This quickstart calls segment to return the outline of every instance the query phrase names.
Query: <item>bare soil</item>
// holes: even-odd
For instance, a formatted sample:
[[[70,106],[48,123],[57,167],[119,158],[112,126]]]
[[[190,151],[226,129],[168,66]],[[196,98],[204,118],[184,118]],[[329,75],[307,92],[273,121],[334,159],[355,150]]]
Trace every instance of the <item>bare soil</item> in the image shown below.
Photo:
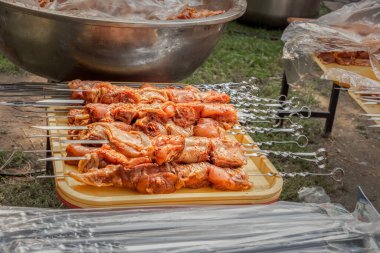
[[[329,153],[329,164],[335,167],[342,167],[345,171],[345,176],[342,188],[338,184],[334,193],[331,197],[333,202],[340,203],[351,211],[355,208],[357,187],[361,186],[367,196],[376,208],[380,211],[380,189],[379,185],[380,179],[380,129],[366,127],[374,123],[367,120],[366,116],[361,116],[364,112],[349,95],[347,92],[341,92],[337,109],[332,135],[328,138],[321,138],[321,146],[326,147]],[[320,95],[316,97],[320,102],[322,108],[326,110],[330,98]]]
[[[379,190],[380,174],[380,129],[373,129],[366,127],[372,123],[367,121],[365,117],[359,115],[363,112],[357,104],[351,99],[347,93],[343,92],[340,98],[335,120],[334,128],[331,137],[327,138],[320,137],[320,146],[326,147],[329,153],[329,163],[334,167],[340,167],[344,169],[346,173],[343,185],[336,185],[336,189],[331,197],[333,202],[341,203],[350,210],[353,210],[356,202],[356,194],[357,186],[361,186],[376,208],[380,211],[380,194]],[[24,149],[44,149],[45,145],[45,139],[34,138],[34,140],[26,137],[32,134],[43,134],[43,132],[31,128],[32,125],[45,124],[45,120],[37,118],[18,118],[14,115],[30,115],[30,113],[23,112],[24,109],[5,107],[0,107],[0,149],[11,149],[17,147]],[[47,81],[39,77],[26,75],[20,76],[0,75],[0,79],[2,83],[10,82],[29,81]],[[323,95],[318,95],[317,98],[320,102],[322,108],[326,109],[328,105],[328,97]],[[2,101],[7,101],[14,100],[17,98],[1,98]],[[17,99],[27,99],[25,96]]]
[[[29,138],[27,137],[33,134],[45,134],[39,130],[30,127],[34,125],[44,125],[46,121],[40,118],[27,118],[15,117],[18,116],[26,116],[31,114],[23,111],[27,108],[15,107],[5,107],[0,107],[0,150],[9,150],[15,148],[21,148],[24,150],[31,150],[44,149],[46,140],[38,138]],[[32,75],[8,75],[0,74],[1,83],[31,82],[46,82],[46,79]],[[11,97],[7,98],[1,97],[0,101],[12,101],[31,100],[27,97]]]

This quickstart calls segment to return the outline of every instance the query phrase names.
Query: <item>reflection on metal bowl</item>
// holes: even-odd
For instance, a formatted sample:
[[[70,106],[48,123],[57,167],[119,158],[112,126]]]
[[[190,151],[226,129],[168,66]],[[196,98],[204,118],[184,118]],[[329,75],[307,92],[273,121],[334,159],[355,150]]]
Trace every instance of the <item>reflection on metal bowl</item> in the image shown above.
[[[285,28],[288,24],[287,19],[288,17],[309,18],[317,17],[319,13],[321,0],[254,0],[247,0],[247,10],[240,20],[255,24],[263,25],[268,27],[277,28]]]
[[[16,65],[38,75],[57,81],[69,80],[77,78],[84,79],[139,81],[171,82],[178,81],[192,74],[204,61],[209,55],[217,43],[226,23],[239,17],[244,13],[246,6],[246,0],[205,0],[203,8],[214,10],[226,10],[224,14],[200,19],[159,21],[127,21],[115,20],[111,21],[103,18],[81,18],[53,11],[26,8],[22,5],[0,0],[0,51]]]

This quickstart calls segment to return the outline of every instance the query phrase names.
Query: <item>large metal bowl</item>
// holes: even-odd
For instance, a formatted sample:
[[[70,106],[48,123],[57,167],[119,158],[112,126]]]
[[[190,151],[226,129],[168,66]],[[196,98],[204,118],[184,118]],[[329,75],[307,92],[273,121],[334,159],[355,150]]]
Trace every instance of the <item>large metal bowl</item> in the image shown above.
[[[317,17],[319,13],[321,0],[253,0],[247,0],[248,5],[246,13],[242,16],[241,20],[244,21],[255,24],[262,25],[273,28],[285,28],[288,24],[287,19],[288,17],[311,18]]]
[[[201,19],[162,21],[139,21],[111,20],[104,18],[82,18],[53,11],[42,10],[38,8],[28,8],[23,5],[0,0],[0,51],[16,65],[32,73],[57,81],[69,80],[77,78],[107,80],[171,82],[180,80],[188,76],[198,68],[209,55],[220,38],[224,25],[228,22],[237,18],[243,14],[246,8],[246,0],[205,0],[204,8],[215,10],[226,10],[224,14]]]

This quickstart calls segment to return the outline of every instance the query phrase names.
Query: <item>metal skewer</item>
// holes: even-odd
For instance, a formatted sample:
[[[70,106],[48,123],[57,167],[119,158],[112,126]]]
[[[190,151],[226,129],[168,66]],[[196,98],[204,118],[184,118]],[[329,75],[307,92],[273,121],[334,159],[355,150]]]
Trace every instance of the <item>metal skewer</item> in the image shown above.
[[[271,150],[249,149],[245,150],[248,152],[255,152],[253,153],[246,153],[245,155],[249,157],[256,157],[272,155],[287,158],[302,160],[315,163],[319,168],[325,168],[327,159],[327,152],[324,148],[320,148],[315,152],[298,152],[276,151]]]
[[[279,172],[277,173],[249,174],[249,176],[254,176],[275,177],[290,177],[290,178],[298,176],[302,177],[315,176],[327,176],[331,178],[335,181],[337,182],[341,182],[343,180],[345,173],[343,169],[341,168],[334,168],[331,172],[327,173],[322,173],[302,172]],[[47,179],[64,178],[69,177],[70,179],[70,176],[66,175],[39,175],[41,176],[36,176],[36,179]]]
[[[369,118],[366,120],[379,121],[380,121],[380,117],[377,117],[373,118]]]
[[[295,159],[302,160],[315,163],[319,168],[325,168],[326,163],[327,159],[327,153],[325,149],[321,148],[314,152],[295,152],[275,151],[271,150],[249,149],[246,150],[245,156],[250,157],[258,157],[271,155]],[[107,140],[58,140],[58,142],[66,144],[82,144],[86,145],[101,144],[106,144],[110,142]],[[85,156],[81,157],[51,157],[41,158],[37,161],[67,161],[84,160],[88,160],[89,158]]]
[[[363,116],[376,117],[380,117],[380,114],[360,114]]]
[[[290,141],[269,141],[261,142],[247,143],[243,143],[241,144],[245,147],[264,146],[264,145],[268,146],[272,146],[276,144],[296,144],[298,147],[303,148],[307,146],[308,144],[308,138],[304,135],[301,135],[297,136],[296,140]]]
[[[240,126],[236,125],[231,129],[226,132],[234,135],[241,134],[255,134],[260,133],[264,134],[273,133],[281,133],[290,134],[293,136],[298,136],[302,134],[303,127],[299,125],[293,125],[289,128],[268,128],[258,127],[244,126]]]
[[[75,116],[71,116],[67,115],[69,116],[61,115],[14,115],[15,117],[20,118],[55,118],[62,119],[75,118]]]
[[[379,99],[375,99],[371,98],[372,99],[366,98],[360,98],[360,100],[367,102],[374,102],[375,103],[380,102],[380,97]]]
[[[76,137],[79,135],[70,135],[72,134],[68,135],[70,134],[64,135],[66,134],[58,135],[51,135],[45,134],[47,135],[31,135],[26,137],[29,138],[63,138]]]
[[[328,176],[337,182],[341,182],[343,179],[345,174],[343,169],[341,168],[334,168],[331,172],[327,173],[322,173],[302,172],[281,172],[275,173],[255,174],[251,174],[248,176],[270,176],[274,177],[278,176],[283,177],[294,177],[298,176],[302,177],[315,176]]]
[[[380,99],[379,101],[369,102],[365,102],[362,104],[369,105],[375,105],[380,104]]]
[[[60,126],[31,126],[34,128],[45,130],[86,130],[88,129],[87,126],[73,126],[64,125]]]
[[[236,135],[241,134],[248,134],[246,133],[252,134],[261,133],[265,134],[270,133],[283,133],[290,134],[294,136],[298,136],[301,135],[301,131],[303,127],[299,125],[292,125],[291,128],[271,128],[255,127],[251,127],[235,126],[230,130],[227,131],[228,134]],[[76,126],[61,125],[57,126],[33,126],[31,127],[39,129],[44,130],[88,130],[87,126]]]
[[[380,95],[380,91],[378,91],[375,89],[372,91],[354,91],[354,94],[363,95]]]

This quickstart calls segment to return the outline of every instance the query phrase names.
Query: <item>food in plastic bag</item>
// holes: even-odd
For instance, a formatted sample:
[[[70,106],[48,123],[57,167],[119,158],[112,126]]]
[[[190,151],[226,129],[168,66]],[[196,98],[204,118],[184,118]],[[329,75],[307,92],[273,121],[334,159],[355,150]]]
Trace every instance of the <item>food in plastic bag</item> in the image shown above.
[[[336,64],[348,66],[350,65],[363,66],[371,67],[370,63],[369,56],[368,52],[364,51],[359,51],[357,52],[326,52],[318,53],[317,56],[322,63],[325,64],[338,63]]]
[[[286,70],[289,84],[301,82],[313,71],[310,62],[314,60],[313,57],[318,57],[323,64],[329,64],[336,63],[343,66],[359,66],[370,67],[378,80],[380,77],[380,1],[374,0],[367,0],[357,3],[353,3],[319,18],[320,19],[303,22],[292,22],[286,29],[283,34],[282,39],[285,43],[283,53],[283,58],[286,63]],[[322,77],[327,78],[333,78],[329,80],[339,81],[339,76],[340,72],[330,69],[334,72]],[[360,75],[359,76],[352,75],[350,86],[357,86],[357,78],[364,78]],[[354,71],[349,71],[346,70],[344,75],[355,74]],[[293,74],[287,74],[292,72],[289,68],[295,68]],[[380,82],[376,82],[376,85],[380,86]]]
[[[62,0],[39,0],[35,3],[40,7],[51,10],[59,11],[80,16],[95,17],[122,18],[137,20],[163,20],[186,19],[190,19],[207,17],[222,14],[226,11],[222,10],[209,10],[202,8],[203,4],[203,0],[141,0],[137,1],[133,0]],[[24,1],[31,1],[29,0],[21,0]]]

